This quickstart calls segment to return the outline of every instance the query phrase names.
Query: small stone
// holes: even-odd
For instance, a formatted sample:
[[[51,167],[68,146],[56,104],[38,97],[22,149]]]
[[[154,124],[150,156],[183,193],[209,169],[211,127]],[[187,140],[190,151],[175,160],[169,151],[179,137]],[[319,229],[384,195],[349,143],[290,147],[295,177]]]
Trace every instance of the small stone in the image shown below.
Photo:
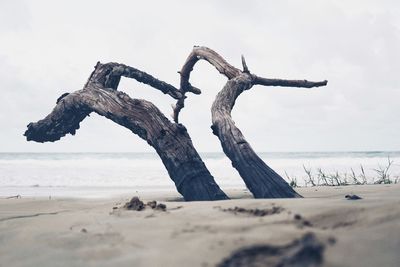
[[[158,204],[157,205],[155,209],[159,210],[166,211],[166,207],[167,208],[165,204],[160,203]]]
[[[301,220],[302,218],[303,217],[299,214],[295,214],[294,217],[295,220]]]
[[[130,201],[125,204],[124,207],[125,208],[129,210],[133,210],[140,211],[144,209],[145,207],[143,202],[137,197],[133,197]]]
[[[157,205],[157,202],[155,201],[150,201],[146,204],[153,209],[155,209]]]
[[[356,195],[347,195],[344,197],[348,200],[357,200],[362,199],[362,198]]]

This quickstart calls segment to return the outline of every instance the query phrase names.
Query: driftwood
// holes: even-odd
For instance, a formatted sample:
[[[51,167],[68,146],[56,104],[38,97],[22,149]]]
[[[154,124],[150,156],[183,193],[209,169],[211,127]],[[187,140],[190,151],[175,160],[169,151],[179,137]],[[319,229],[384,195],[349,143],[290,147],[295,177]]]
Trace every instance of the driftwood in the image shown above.
[[[156,150],[178,190],[186,200],[219,200],[228,198],[216,183],[195,149],[185,127],[178,122],[179,113],[183,109],[187,91],[199,95],[201,90],[190,84],[190,73],[198,60],[204,59],[214,66],[219,72],[227,77],[228,81],[224,87],[218,94],[212,106],[212,131],[219,138],[224,152],[230,159],[250,190],[256,198],[300,197],[281,177],[264,163],[256,154],[244,138],[231,117],[231,111],[235,103],[236,98],[244,91],[250,89],[253,85],[303,87],[308,88],[327,85],[327,81],[317,82],[311,82],[304,80],[287,80],[262,78],[250,73],[243,56],[242,59],[243,70],[239,70],[228,63],[214,51],[205,47],[195,47],[180,70],[181,80],[179,89],[148,74],[132,67],[117,63],[97,64],[83,89],[70,93],[65,93],[57,99],[57,105],[47,117],[35,123],[30,123],[24,135],[30,140],[38,142],[56,141],[70,132],[73,136],[79,127],[79,123],[92,112],[99,114],[130,130],[143,139]],[[153,103],[144,100],[132,99],[126,94],[117,90],[121,77],[133,78],[140,82],[147,84],[177,100],[177,104],[173,108],[173,116],[174,122],[169,121]]]
[[[146,141],[156,150],[167,170],[177,189],[183,196],[185,200],[216,200],[227,199],[226,195],[218,186],[195,149],[185,127],[181,124],[173,123],[167,119],[155,105],[145,100],[132,99],[126,94],[116,90],[118,86],[121,76],[129,77],[150,85],[173,97],[178,99],[182,96],[176,88],[155,78],[148,74],[131,67],[115,63],[102,64],[98,63],[83,89],[69,94],[63,94],[57,101],[57,105],[47,117],[35,123],[30,123],[24,135],[30,140],[39,142],[56,141],[70,132],[73,136],[79,127],[79,123],[92,112],[94,112],[111,120],[118,124],[127,128]]]
[[[287,183],[284,179],[264,163],[257,155],[246,140],[241,132],[236,126],[231,116],[231,112],[237,98],[243,91],[248,90],[254,85],[297,87],[311,88],[326,85],[328,81],[316,82],[312,82],[305,80],[292,80],[272,79],[262,78],[250,73],[244,58],[242,55],[243,72],[225,61],[221,56],[211,49],[204,47],[194,47],[193,51],[191,52],[180,72],[181,78],[181,86],[180,90],[183,95],[194,88],[189,81],[191,71],[198,60],[203,59],[207,61],[229,79],[225,86],[218,94],[212,106],[212,129],[214,134],[219,138],[224,152],[230,159],[234,168],[236,168],[243,179],[246,185],[256,198],[281,198],[300,197]],[[179,113],[183,106],[184,97],[178,101],[174,111],[174,118],[177,123]]]

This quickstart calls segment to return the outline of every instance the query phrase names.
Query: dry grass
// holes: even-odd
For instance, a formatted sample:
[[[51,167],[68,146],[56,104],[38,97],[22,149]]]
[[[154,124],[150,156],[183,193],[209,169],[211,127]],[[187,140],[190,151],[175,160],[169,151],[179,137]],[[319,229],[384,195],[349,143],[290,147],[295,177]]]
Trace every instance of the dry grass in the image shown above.
[[[399,182],[400,178],[398,175],[394,176],[389,172],[391,167],[395,162],[388,157],[387,165],[383,166],[379,165],[377,169],[373,169],[377,176],[372,177],[371,182],[368,182],[364,167],[361,164],[358,174],[352,167],[349,173],[345,172],[340,174],[338,171],[331,173],[324,172],[321,168],[316,168],[316,171],[314,172],[311,167],[307,167],[303,165],[304,173],[305,171],[306,176],[303,180],[305,186],[338,186],[355,185],[378,184],[395,184]],[[290,176],[285,172],[286,177],[292,187],[299,187],[299,185],[296,177]]]

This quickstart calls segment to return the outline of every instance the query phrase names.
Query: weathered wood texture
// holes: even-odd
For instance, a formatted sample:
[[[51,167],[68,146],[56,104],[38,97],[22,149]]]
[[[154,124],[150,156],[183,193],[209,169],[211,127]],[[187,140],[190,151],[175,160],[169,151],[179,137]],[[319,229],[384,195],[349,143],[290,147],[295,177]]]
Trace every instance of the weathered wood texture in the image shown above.
[[[249,89],[256,84],[271,86],[305,87],[308,88],[327,85],[327,81],[317,82],[311,82],[304,80],[292,80],[272,79],[262,78],[250,73],[243,56],[242,58],[243,72],[228,63],[219,55],[214,51],[205,47],[195,47],[189,56],[181,70],[181,86],[180,90],[184,95],[192,86],[189,81],[191,72],[195,64],[198,60],[203,59],[207,61],[215,67],[219,72],[227,77],[228,81],[224,87],[218,94],[212,106],[212,129],[214,134],[219,138],[224,152],[230,159],[234,168],[236,168],[243,179],[246,185],[256,198],[283,198],[300,197],[285,181],[285,180],[264,163],[257,155],[246,140],[241,132],[236,126],[231,116],[231,112],[238,96],[244,91]],[[174,110],[174,118],[176,122],[183,104],[181,103],[180,108]]]
[[[83,89],[69,94],[62,95],[57,101],[57,105],[47,117],[35,123],[30,123],[24,135],[30,140],[38,142],[56,141],[70,132],[73,136],[79,127],[79,123],[92,112],[94,112],[111,120],[118,124],[127,128],[146,141],[156,150],[167,170],[177,189],[187,201],[200,200],[216,200],[227,199],[226,195],[219,187],[201,159],[194,147],[185,127],[180,124],[169,121],[155,105],[145,100],[132,99],[126,94],[116,90],[118,86],[121,76],[132,78],[149,85],[177,99],[183,96],[178,89],[171,85],[159,80],[144,72],[128,66],[116,63],[102,64],[98,63]]]

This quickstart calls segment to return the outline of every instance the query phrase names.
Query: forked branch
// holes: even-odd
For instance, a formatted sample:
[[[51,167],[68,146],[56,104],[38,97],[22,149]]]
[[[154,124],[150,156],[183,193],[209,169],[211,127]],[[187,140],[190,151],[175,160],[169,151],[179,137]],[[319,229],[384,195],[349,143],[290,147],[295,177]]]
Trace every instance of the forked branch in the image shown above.
[[[281,177],[270,168],[258,157],[235,124],[230,115],[238,96],[244,91],[249,89],[256,84],[271,86],[304,87],[308,88],[327,85],[327,81],[317,82],[311,82],[304,80],[288,80],[263,78],[251,73],[243,56],[242,61],[243,71],[231,65],[213,50],[205,47],[194,47],[182,68],[180,72],[181,78],[179,89],[144,72],[132,67],[123,64],[113,63],[102,64],[98,62],[83,89],[70,93],[66,93],[59,97],[55,107],[51,113],[43,119],[37,122],[29,124],[25,134],[28,140],[40,142],[55,141],[69,133],[74,134],[79,127],[80,122],[93,112],[105,117],[127,128],[140,137],[153,147],[159,155],[176,187],[186,200],[212,200],[227,199],[226,195],[217,185],[195,149],[185,127],[177,122],[179,113],[183,107],[187,92],[199,94],[200,90],[189,83],[190,75],[195,64],[202,59],[207,61],[212,65],[222,74],[228,78],[228,82],[218,94],[212,106],[212,127],[214,134],[218,136],[225,154],[231,159],[233,165],[238,171],[253,195],[258,198],[295,197],[299,196]],[[121,77],[128,77],[149,85],[178,100],[173,115],[175,123],[168,120],[151,102],[131,98],[126,94],[117,90]]]
[[[206,47],[194,46],[193,50],[189,55],[179,73],[181,77],[180,84],[180,91],[184,96],[188,92],[192,92],[196,94],[200,94],[201,90],[193,86],[189,82],[191,73],[195,64],[202,59],[208,61],[212,65],[222,74],[230,79],[238,75],[241,71],[231,65],[224,59],[218,54],[214,51]],[[179,118],[178,119],[180,110],[184,107],[184,99],[187,97],[183,97],[178,100],[175,106],[173,106],[173,118],[175,122],[178,122]]]
[[[95,68],[84,88],[69,94],[63,94],[57,101],[56,106],[50,114],[38,122],[30,123],[24,135],[29,140],[40,142],[55,141],[69,133],[74,134],[79,127],[80,122],[92,112],[99,114],[130,130],[144,140],[156,150],[176,187],[186,200],[216,200],[227,199],[226,195],[219,187],[196,151],[184,126],[169,121],[155,105],[145,100],[132,99],[126,94],[116,90],[121,76],[130,77],[173,95],[177,95],[173,87],[143,72],[121,64],[114,63],[102,64],[98,63]]]
[[[195,47],[183,67],[184,72],[181,72],[181,90],[190,84],[189,82],[190,74],[196,62],[200,59],[204,59],[214,66],[221,73],[229,79],[225,86],[218,94],[212,106],[212,127],[213,132],[219,139],[224,152],[230,159],[233,167],[237,169],[240,175],[243,179],[246,185],[256,198],[282,198],[301,197],[288,184],[281,176],[274,171],[260,158],[259,158],[245,138],[240,130],[235,124],[231,116],[231,112],[237,98],[243,91],[248,90],[255,84],[270,86],[303,87],[308,88],[327,85],[327,81],[319,82],[311,82],[304,80],[292,80],[272,79],[262,78],[250,73],[249,69],[243,56],[242,57],[243,72],[228,63],[219,55],[215,52],[208,48],[202,47]],[[177,120],[180,109],[176,109],[174,116]]]
[[[95,83],[100,84],[106,88],[111,88],[116,90],[119,84],[121,77],[125,77],[134,79],[140,82],[148,85],[164,93],[169,95],[175,99],[179,99],[183,97],[183,94],[177,88],[172,85],[160,80],[145,72],[137,69],[133,67],[118,63],[110,63],[102,64],[98,62],[95,67],[95,71],[91,74],[87,83],[85,86],[89,83]]]
[[[244,56],[241,57],[243,69],[242,71],[228,63],[225,59],[216,52],[209,48],[205,47],[195,46],[185,62],[180,72],[181,79],[180,82],[180,91],[183,97],[178,100],[175,106],[173,106],[173,117],[175,122],[178,122],[180,110],[184,107],[185,96],[186,92],[193,92],[194,88],[196,93],[200,93],[200,90],[190,84],[190,75],[193,70],[195,64],[200,60],[204,60],[208,62],[218,70],[218,72],[225,76],[230,80],[244,73],[251,75],[251,84],[254,85],[277,86],[290,87],[298,87],[309,88],[323,86],[327,85],[327,81],[314,82],[305,80],[295,80],[273,79],[264,78],[250,73],[249,69],[246,63]]]

